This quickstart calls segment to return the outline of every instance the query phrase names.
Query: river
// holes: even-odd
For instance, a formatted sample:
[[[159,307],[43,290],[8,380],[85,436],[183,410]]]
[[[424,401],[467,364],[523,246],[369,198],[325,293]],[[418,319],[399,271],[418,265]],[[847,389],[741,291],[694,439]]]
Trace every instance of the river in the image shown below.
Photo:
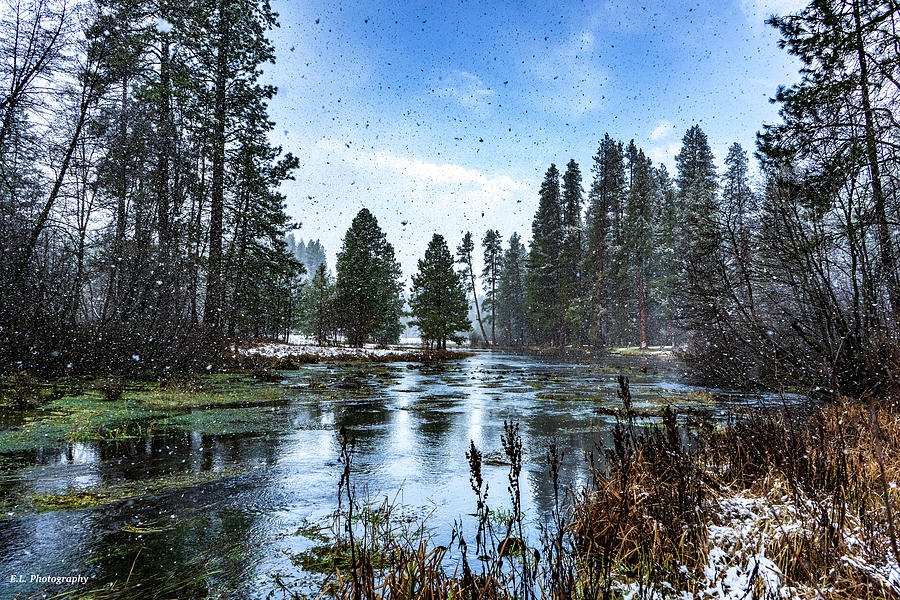
[[[37,452],[27,464],[9,463],[0,468],[0,496],[127,484],[153,489],[152,481],[186,474],[209,474],[209,481],[162,493],[151,493],[101,507],[7,516],[0,521],[0,598],[26,598],[73,590],[72,598],[81,595],[120,597],[189,597],[264,598],[273,588],[274,574],[281,573],[293,582],[310,580],[289,558],[315,543],[300,531],[324,522],[335,508],[339,473],[336,431],[344,425],[356,440],[352,477],[358,498],[378,502],[388,497],[396,516],[414,523],[424,518],[436,541],[445,543],[456,520],[470,524],[475,507],[465,453],[471,441],[489,458],[500,458],[504,421],[519,422],[525,454],[522,488],[524,517],[533,525],[551,509],[553,493],[544,456],[549,443],[556,440],[564,455],[561,479],[567,489],[582,487],[589,473],[586,457],[609,445],[617,408],[616,375],[622,371],[631,378],[635,406],[652,425],[657,411],[669,403],[683,415],[721,419],[745,407],[782,401],[773,397],[704,389],[686,384],[678,362],[636,357],[609,358],[578,365],[559,359],[481,352],[468,359],[430,366],[410,363],[321,363],[283,374],[289,397],[252,410],[265,412],[264,427],[237,427],[232,432],[164,431],[127,443],[77,443],[61,451]],[[485,466],[491,507],[509,508],[507,466]],[[51,584],[30,580],[34,577],[86,577],[87,582]]]

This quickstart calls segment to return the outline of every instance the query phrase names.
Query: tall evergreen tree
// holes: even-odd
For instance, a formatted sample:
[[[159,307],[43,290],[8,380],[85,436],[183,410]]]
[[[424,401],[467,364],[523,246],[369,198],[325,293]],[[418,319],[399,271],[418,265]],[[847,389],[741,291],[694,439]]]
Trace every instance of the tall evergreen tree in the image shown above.
[[[401,329],[400,321],[402,306],[400,268],[394,257],[393,247],[388,242],[376,219],[368,209],[363,208],[355,217],[344,238],[341,252],[337,255],[336,298],[340,327],[350,345],[360,347],[370,340],[383,344],[397,342]]]
[[[508,246],[503,257],[497,296],[497,319],[500,329],[502,342],[507,345],[520,346],[526,344],[527,334],[527,320],[525,306],[525,280],[528,255],[519,235],[515,232],[509,239]]]
[[[246,125],[255,121],[262,131],[271,128],[264,116],[266,103],[274,96],[275,87],[258,83],[262,63],[274,62],[274,49],[266,34],[277,22],[268,0],[215,0],[212,10],[195,6],[198,16],[191,43],[205,71],[204,75],[212,85],[207,103],[212,109],[209,118],[211,166],[210,213],[209,217],[207,287],[204,322],[214,329],[223,327],[225,315],[223,309],[226,298],[226,203],[229,184],[241,182],[242,177],[228,177],[228,166],[241,163],[229,158],[247,151],[246,141],[239,138],[248,131]]]
[[[680,219],[677,203],[677,191],[665,165],[661,164],[655,171],[657,196],[656,211],[653,228],[653,265],[650,295],[656,308],[658,322],[657,329],[661,343],[674,343],[674,331],[675,305],[674,301],[675,287],[679,274],[678,254],[680,246]]]
[[[302,309],[301,310],[300,329],[303,333],[312,337],[318,345],[325,345],[333,339],[333,334],[337,317],[335,309],[335,287],[334,278],[328,273],[327,268],[324,264],[320,264],[310,279],[303,284],[301,294]]]
[[[681,217],[680,231],[681,241],[679,252],[680,265],[676,293],[678,300],[678,318],[684,328],[699,336],[698,345],[702,345],[709,341],[710,332],[715,331],[721,314],[719,281],[717,273],[720,245],[719,212],[717,201],[717,179],[713,156],[706,135],[697,124],[686,131],[682,144],[682,149],[676,157],[679,213]]]
[[[423,258],[418,261],[418,273],[412,277],[412,294],[410,300],[411,313],[414,319],[411,324],[419,328],[424,343],[439,349],[446,349],[447,340],[459,342],[465,338],[460,334],[468,331],[471,326],[468,316],[468,305],[461,277],[454,269],[454,260],[443,237],[435,233]]]
[[[896,250],[896,220],[890,218],[891,197],[896,198],[896,174],[900,168],[900,155],[897,151],[897,110],[900,69],[897,53],[900,40],[897,24],[900,9],[895,1],[873,0],[817,0],[797,14],[771,18],[769,23],[779,29],[782,37],[780,44],[803,63],[801,82],[779,89],[775,100],[783,105],[780,111],[783,123],[766,127],[759,139],[760,153],[769,171],[799,167],[795,172],[810,190],[819,190],[820,209],[826,210],[842,198],[835,190],[848,183],[866,189],[865,210],[870,211],[879,270],[878,278],[887,294],[893,329],[900,318],[900,273]],[[869,319],[880,320],[884,316],[878,301],[865,307]]]
[[[526,304],[532,335],[536,342],[558,345],[562,342],[561,333],[563,328],[564,310],[560,301],[560,254],[562,235],[562,211],[559,178],[559,172],[554,163],[550,165],[541,184],[539,206],[532,223],[532,236],[526,278]]]
[[[730,148],[725,161],[726,170],[722,177],[721,196],[721,214],[722,242],[725,265],[725,273],[728,280],[726,284],[732,295],[741,299],[735,310],[747,310],[749,315],[755,314],[755,307],[752,257],[753,231],[757,229],[758,221],[756,199],[749,182],[749,160],[746,152],[738,143],[734,143]]]
[[[650,159],[646,157],[642,150],[636,148],[632,139],[629,150],[631,177],[626,207],[625,245],[629,265],[630,277],[633,283],[635,301],[633,305],[637,327],[636,340],[641,348],[647,348],[648,306],[648,272],[652,267],[651,263],[654,243],[653,230],[653,219],[655,215],[655,182]]]
[[[625,187],[624,160],[621,145],[606,134],[600,144],[592,165],[593,180],[589,191],[583,273],[586,280],[585,291],[589,298],[590,314],[589,338],[594,345],[604,345],[607,340],[607,318],[612,296],[609,292],[611,278],[608,274],[615,271],[615,263],[618,257],[614,224],[614,216],[622,203]]]
[[[486,232],[482,242],[484,253],[484,265],[482,277],[485,287],[485,298],[483,305],[485,316],[490,318],[491,336],[491,345],[496,347],[496,319],[497,287],[501,274],[503,253],[502,248],[502,239],[498,230],[490,229]]]
[[[473,261],[473,255],[475,244],[472,237],[471,232],[466,232],[460,244],[457,248],[456,262],[462,265],[461,272],[464,287],[472,297],[476,313],[476,317],[481,333],[482,339],[487,344],[488,338],[484,326],[482,316],[481,307],[478,299],[476,282]]]
[[[580,342],[587,317],[582,308],[587,305],[582,303],[582,284],[581,269],[583,261],[583,247],[582,216],[583,192],[579,165],[571,158],[562,179],[561,217],[562,225],[559,262],[560,268],[560,307],[565,313],[565,329],[563,333],[566,342]]]

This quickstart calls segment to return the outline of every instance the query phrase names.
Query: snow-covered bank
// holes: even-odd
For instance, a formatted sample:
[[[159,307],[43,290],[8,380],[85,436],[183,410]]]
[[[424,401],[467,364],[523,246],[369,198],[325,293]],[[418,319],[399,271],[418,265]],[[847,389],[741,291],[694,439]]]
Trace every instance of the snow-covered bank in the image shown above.
[[[307,343],[260,342],[235,346],[233,350],[237,358],[254,358],[301,362],[358,360],[363,361],[396,361],[441,358],[460,358],[468,354],[457,351],[444,351],[438,352],[418,346],[406,345],[396,345],[385,347],[378,347],[372,344],[368,344],[360,348],[345,346],[323,346]]]
[[[761,493],[744,490],[726,490],[708,506],[708,542],[706,565],[689,575],[696,585],[695,591],[679,590],[665,582],[654,584],[655,590],[650,592],[635,581],[620,586],[624,598],[630,600],[651,597],[697,600],[799,599],[828,597],[833,590],[810,583],[799,583],[792,574],[785,574],[778,564],[793,564],[793,568],[803,570],[816,567],[802,564],[803,541],[819,535],[822,515],[831,513],[834,507],[822,505],[808,498],[793,496],[784,482],[770,481],[768,489]],[[875,538],[866,534],[858,516],[846,513],[844,527],[834,529],[831,550],[837,563],[849,570],[848,575],[870,588],[878,588],[887,597],[900,598],[900,566],[892,556],[889,539],[885,535]]]

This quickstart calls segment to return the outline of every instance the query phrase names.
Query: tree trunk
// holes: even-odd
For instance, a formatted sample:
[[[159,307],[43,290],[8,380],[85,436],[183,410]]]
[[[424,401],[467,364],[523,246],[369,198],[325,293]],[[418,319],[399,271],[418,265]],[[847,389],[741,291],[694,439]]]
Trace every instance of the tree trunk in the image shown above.
[[[43,230],[46,226],[52,209],[59,196],[75,150],[80,139],[82,130],[86,122],[88,110],[93,98],[89,100],[83,98],[81,104],[74,131],[65,151],[61,165],[56,174],[53,186],[41,212],[38,217],[30,235],[22,260],[23,265],[29,261]]]
[[[491,296],[492,300],[491,309],[491,344],[492,348],[496,346],[495,328],[496,316],[496,275],[492,270],[491,289]]]
[[[210,210],[209,245],[209,261],[207,279],[206,301],[204,313],[204,323],[216,330],[220,330],[222,326],[222,307],[223,303],[222,272],[224,188],[225,129],[226,111],[227,61],[226,55],[228,42],[227,19],[224,8],[226,2],[219,2],[219,41],[217,51],[216,73],[213,124],[214,130],[212,144],[212,188]]]
[[[643,265],[641,265],[638,277],[637,285],[637,289],[639,320],[639,329],[640,349],[647,349],[646,319],[645,294],[644,271]]]
[[[602,308],[600,302],[602,295],[602,289],[605,264],[604,265],[605,254],[602,242],[598,250],[598,254],[597,277],[595,285],[594,298],[594,306]],[[594,332],[599,338],[600,345],[605,345],[605,321],[602,314],[597,312],[598,323],[593,323]]]
[[[162,141],[158,159],[157,206],[159,244],[161,252],[165,257],[168,253],[170,240],[170,206],[169,183],[169,160],[172,153],[172,124],[170,93],[169,42],[167,36],[163,36],[160,52],[161,57],[160,74],[160,85],[162,94],[161,121],[160,125]]]
[[[126,74],[122,79],[121,88],[121,102],[118,129],[118,186],[116,202],[115,223],[112,262],[110,269],[107,293],[101,313],[103,317],[110,311],[114,314],[118,312],[120,303],[120,275],[119,262],[123,258],[125,243],[128,182],[127,153],[125,149],[127,141],[127,114],[128,92],[128,78]]]
[[[874,213],[878,235],[880,260],[886,277],[892,316],[895,321],[900,315],[900,292],[889,227],[886,215],[885,198],[881,184],[873,112],[869,92],[868,68],[866,60],[858,0],[854,0],[852,5],[855,28],[856,46],[860,69],[860,84],[865,122],[865,138],[867,159],[872,187],[872,195],[874,203]]]
[[[487,343],[487,336],[482,322],[479,304],[477,297],[476,285],[474,271],[470,260],[468,264],[468,268],[471,280],[471,285],[473,293],[473,298],[476,310],[477,320],[485,343]]]

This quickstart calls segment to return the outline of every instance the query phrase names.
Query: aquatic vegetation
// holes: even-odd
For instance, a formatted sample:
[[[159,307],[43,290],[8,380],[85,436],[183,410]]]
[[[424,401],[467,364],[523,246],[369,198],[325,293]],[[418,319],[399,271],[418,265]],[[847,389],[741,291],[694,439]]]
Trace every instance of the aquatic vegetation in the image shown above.
[[[109,377],[102,379],[96,380],[93,384],[92,388],[101,392],[103,399],[109,402],[115,402],[121,399],[126,387],[125,383],[122,379],[114,377]]]
[[[150,382],[131,382],[126,386],[119,380],[102,379],[92,384],[79,395],[60,395],[25,413],[21,424],[0,429],[0,454],[61,447],[73,442],[118,441],[143,438],[151,434],[156,426],[195,428],[201,431],[216,433],[241,432],[260,429],[265,416],[258,411],[239,412],[238,408],[256,407],[282,401],[288,390],[282,385],[260,382],[249,376],[238,374],[213,374],[160,383]],[[203,409],[219,410],[204,415]],[[228,407],[236,409],[230,412],[220,410]]]
[[[15,429],[0,430],[0,454],[47,448],[59,448],[76,441],[123,439],[146,434],[146,429],[154,419],[161,417],[163,413],[147,408],[136,402],[130,402],[123,398],[118,401],[109,402],[102,400],[99,392],[92,391],[80,396],[58,398],[28,414],[24,422]]]
[[[254,468],[233,466],[226,469],[178,473],[146,480],[126,481],[103,486],[80,490],[69,489],[58,492],[32,495],[27,498],[27,503],[18,507],[12,514],[18,516],[38,512],[92,508],[134,499],[168,493],[233,477],[251,472]]]
[[[67,510],[94,507],[110,502],[110,497],[106,492],[100,491],[82,491],[75,492],[34,496],[30,498],[32,504],[38,512],[60,510]]]
[[[171,380],[154,389],[141,390],[131,397],[150,407],[169,410],[257,404],[279,400],[285,396],[285,390],[282,386],[268,382],[262,382],[251,376],[237,374],[231,375],[220,375],[205,377],[195,377],[184,380]]]
[[[0,378],[0,409],[11,409],[17,411],[25,411],[37,408],[68,393],[78,395],[82,393],[70,380],[64,379],[48,382],[41,381],[26,371],[18,371]]]
[[[289,427],[293,429],[320,429],[325,426],[315,422],[301,423],[292,423],[286,415],[280,414],[265,406],[246,407],[214,408],[199,409],[161,419],[157,425],[162,429],[173,428],[214,435],[235,434],[270,433],[281,431]]]
[[[490,451],[483,454],[482,464],[486,466],[499,466],[506,467],[510,466],[510,462],[503,451]]]

